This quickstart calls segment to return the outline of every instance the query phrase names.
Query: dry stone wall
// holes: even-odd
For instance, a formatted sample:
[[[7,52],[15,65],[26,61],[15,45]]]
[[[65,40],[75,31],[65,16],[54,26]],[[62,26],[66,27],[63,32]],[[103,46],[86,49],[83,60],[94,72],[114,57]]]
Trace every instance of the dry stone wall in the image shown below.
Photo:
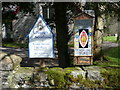
[[[108,78],[106,78],[101,75],[101,70],[102,72],[103,68],[96,66],[89,66],[73,67],[69,67],[62,69],[64,68],[56,67],[52,68],[44,67],[39,67],[35,68],[31,67],[22,67],[21,68],[20,63],[22,59],[22,58],[16,55],[10,54],[4,53],[6,52],[1,52],[0,55],[0,63],[2,66],[2,68],[0,68],[0,73],[1,71],[2,75],[0,78],[2,78],[2,88],[38,88],[66,88],[71,90],[72,89],[81,89],[98,88],[107,88],[109,84]],[[106,72],[102,75],[107,75],[107,73],[109,74],[107,70],[103,70]],[[119,76],[116,76],[116,78],[119,78]],[[117,85],[118,85],[118,83],[114,84]],[[110,78],[114,78],[113,76]]]

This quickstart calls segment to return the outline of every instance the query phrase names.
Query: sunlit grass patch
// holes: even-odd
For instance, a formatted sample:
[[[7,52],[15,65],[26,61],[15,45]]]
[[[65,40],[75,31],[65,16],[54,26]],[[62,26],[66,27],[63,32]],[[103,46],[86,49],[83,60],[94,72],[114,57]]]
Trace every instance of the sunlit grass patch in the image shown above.
[[[120,67],[120,46],[118,47],[112,48],[105,52],[102,53],[104,53],[103,57],[104,57],[103,61],[95,61],[94,64],[97,65],[105,67],[109,67],[107,66],[112,67]],[[105,59],[105,60],[104,61],[104,59]]]
[[[120,64],[120,46],[118,47],[112,48],[108,50],[105,54],[105,58],[108,60],[109,60],[114,63],[119,64]]]
[[[19,48],[27,48],[28,47],[27,43],[25,44],[18,43],[14,42],[4,42],[6,43],[2,43],[2,46],[8,47]]]
[[[105,41],[116,42],[117,41],[117,37],[113,36],[105,36],[107,37],[103,37],[103,41]]]

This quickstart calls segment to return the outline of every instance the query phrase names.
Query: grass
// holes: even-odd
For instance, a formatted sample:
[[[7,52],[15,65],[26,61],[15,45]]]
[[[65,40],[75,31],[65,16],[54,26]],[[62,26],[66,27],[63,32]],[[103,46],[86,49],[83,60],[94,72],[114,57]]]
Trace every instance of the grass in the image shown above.
[[[120,50],[120,46],[118,47],[112,48],[106,51],[106,53],[105,51],[103,56],[105,60],[101,61],[95,61],[94,64],[99,65],[105,67],[120,67],[120,54],[119,56]]]
[[[2,46],[8,47],[19,48],[27,48],[29,46],[27,44],[23,44],[14,42],[6,42],[2,43]]]
[[[103,41],[116,42],[117,41],[117,37],[113,36],[105,36],[104,38],[103,36]]]
[[[103,58],[100,62],[100,59],[99,61],[95,61],[94,64],[99,66],[106,67],[120,67],[120,54],[119,56],[120,50],[120,46],[118,47],[108,49],[110,50],[103,51]],[[102,38],[104,39],[102,40],[112,42],[117,42],[117,38],[114,36],[107,36]],[[118,41],[118,43],[119,43],[119,42]]]

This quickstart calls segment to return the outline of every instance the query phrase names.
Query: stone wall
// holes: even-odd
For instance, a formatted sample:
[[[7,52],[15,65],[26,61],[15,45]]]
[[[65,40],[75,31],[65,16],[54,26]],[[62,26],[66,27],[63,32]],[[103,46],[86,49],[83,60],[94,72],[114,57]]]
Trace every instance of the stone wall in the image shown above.
[[[2,72],[2,88],[39,88],[66,88],[71,90],[72,89],[87,89],[92,88],[96,89],[101,88],[106,88],[110,87],[110,89],[114,83],[115,88],[116,87],[120,87],[119,79],[120,77],[119,73],[118,75],[112,72],[108,72],[107,69],[102,68],[97,66],[89,66],[73,67],[69,67],[62,69],[64,68],[56,67],[51,68],[45,67],[34,67],[36,68],[30,67],[21,67],[20,64],[22,58],[18,56],[9,54],[2,52],[0,54],[0,59],[1,59],[0,63],[2,64],[2,68],[0,68],[0,72]],[[115,79],[113,78],[118,79],[118,83],[117,81],[113,81]],[[111,83],[113,82],[113,84]],[[114,74],[111,74],[112,73]]]

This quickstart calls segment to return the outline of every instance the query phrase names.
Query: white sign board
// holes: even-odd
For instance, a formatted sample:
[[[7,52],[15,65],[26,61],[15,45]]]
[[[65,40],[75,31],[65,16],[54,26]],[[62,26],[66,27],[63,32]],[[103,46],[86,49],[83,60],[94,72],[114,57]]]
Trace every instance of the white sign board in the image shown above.
[[[75,23],[75,31],[74,46],[75,51],[74,54],[76,56],[92,56],[92,30],[93,20],[91,19],[87,19],[89,20],[76,20]]]
[[[48,26],[43,18],[44,17],[39,16],[39,17],[36,22],[33,26],[29,34],[29,58],[54,58],[54,35],[52,31],[49,26]]]

